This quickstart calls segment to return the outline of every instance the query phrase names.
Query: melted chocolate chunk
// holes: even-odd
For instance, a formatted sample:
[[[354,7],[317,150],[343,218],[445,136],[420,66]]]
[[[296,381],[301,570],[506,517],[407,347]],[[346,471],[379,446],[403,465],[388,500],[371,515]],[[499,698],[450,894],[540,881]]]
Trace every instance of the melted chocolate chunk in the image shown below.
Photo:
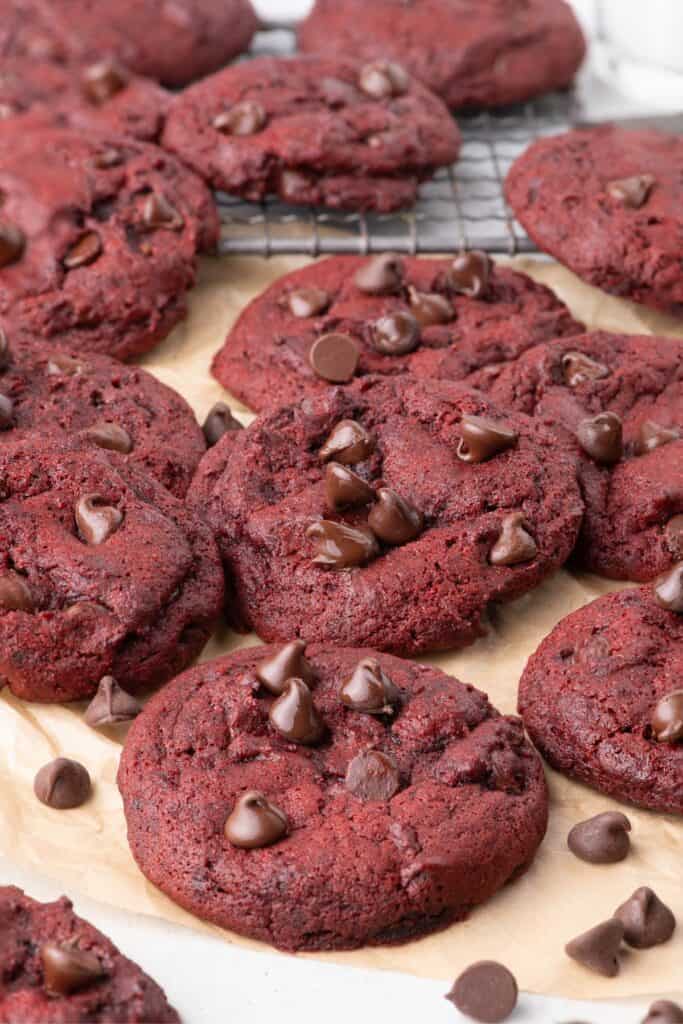
[[[331,462],[326,466],[325,483],[327,502],[330,508],[334,511],[347,507],[354,507],[363,506],[375,500],[375,494],[373,488],[349,468],[338,463]]]
[[[380,553],[375,535],[371,530],[363,527],[353,527],[342,523],[329,520],[321,520],[308,527],[307,536],[313,540],[315,549],[314,564],[336,570],[341,570],[362,565],[376,557]]]
[[[615,413],[607,412],[584,420],[580,423],[577,432],[577,438],[581,447],[588,456],[600,465],[614,465],[621,460],[623,453],[623,427],[620,419]]]
[[[372,750],[359,753],[350,762],[347,769],[345,781],[347,790],[359,799],[365,802],[387,802],[400,790],[400,776],[398,768],[394,761],[388,756],[381,752]]]
[[[358,422],[351,420],[342,420],[333,429],[319,453],[321,460],[326,461],[332,459],[343,465],[349,465],[364,461],[374,451],[375,445],[374,440],[365,428]]]

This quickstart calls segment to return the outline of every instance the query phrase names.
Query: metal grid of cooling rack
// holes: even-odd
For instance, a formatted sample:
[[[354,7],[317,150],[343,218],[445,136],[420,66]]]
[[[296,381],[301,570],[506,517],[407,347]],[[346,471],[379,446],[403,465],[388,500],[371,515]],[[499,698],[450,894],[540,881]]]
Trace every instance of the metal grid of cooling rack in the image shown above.
[[[439,170],[433,179],[421,185],[418,202],[413,209],[384,215],[350,213],[314,208],[288,206],[274,199],[254,205],[219,192],[217,199],[223,225],[220,255],[244,254],[264,256],[291,254],[317,255],[339,253],[363,254],[388,250],[406,253],[435,253],[465,248],[483,249],[491,253],[510,254],[536,251],[534,246],[511,213],[504,199],[503,183],[509,167],[534,139],[564,131],[571,123],[572,98],[570,94],[551,94],[524,106],[497,113],[484,113],[458,118],[464,140],[457,164]],[[281,28],[258,37],[256,52],[287,53],[293,48],[293,33]]]

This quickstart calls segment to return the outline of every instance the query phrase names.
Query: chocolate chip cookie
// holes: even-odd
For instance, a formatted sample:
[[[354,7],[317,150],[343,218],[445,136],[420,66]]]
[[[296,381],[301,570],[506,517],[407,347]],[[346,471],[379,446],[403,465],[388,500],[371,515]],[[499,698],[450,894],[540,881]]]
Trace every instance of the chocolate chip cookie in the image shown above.
[[[342,383],[367,374],[398,376],[408,372],[419,377],[465,380],[480,368],[514,359],[526,348],[551,338],[579,333],[583,328],[571,316],[565,305],[547,288],[475,251],[460,254],[453,259],[418,259],[386,254],[368,259],[340,256],[322,260],[278,279],[246,308],[213,361],[213,372],[220,382],[241,400],[258,411],[322,392],[332,381]],[[333,374],[320,358],[321,350],[334,358]]]
[[[565,0],[378,0],[316,0],[312,12],[297,30],[300,50],[324,54],[351,53],[366,61],[396,60],[444,100],[452,109],[498,107],[527,100],[539,94],[569,86],[584,57],[586,44],[577,20]]]
[[[292,644],[284,649],[253,647],[190,670],[154,697],[129,731],[117,776],[124,803],[130,847],[143,873],[172,899],[197,916],[287,950],[326,950],[405,941],[460,919],[530,864],[546,830],[547,798],[541,763],[526,740],[519,719],[501,716],[482,693],[434,669],[367,650]]]
[[[683,661],[683,562],[655,585],[606,595],[562,620],[530,659],[520,682],[519,708],[532,739],[552,767],[616,798],[655,810],[683,815],[683,691],[680,684]]]
[[[336,57],[259,58],[230,67],[186,90],[173,101],[167,120],[162,142],[216,188],[256,201],[272,193],[291,204],[315,204],[338,208],[385,212],[413,205],[420,181],[431,177],[436,167],[454,162],[460,143],[459,129],[439,99],[393,64],[364,64]]]
[[[654,131],[632,131],[614,126],[571,132],[534,143],[511,168],[506,185],[507,198],[516,215],[537,245],[573,270],[581,278],[607,292],[676,315],[683,314],[683,278],[681,274],[681,236],[683,229],[681,166],[683,159],[683,138]]]
[[[218,220],[212,197],[201,181],[174,158],[152,145],[111,136],[47,126],[40,115],[29,115],[0,124],[0,191],[3,200],[0,212],[0,323],[13,339],[25,335],[87,351],[97,351],[127,359],[152,347],[186,314],[185,294],[196,278],[197,250],[214,245],[218,234]]]
[[[206,643],[223,601],[223,575],[211,531],[164,487],[126,461],[124,454],[74,442],[63,444],[35,434],[0,446],[0,677],[19,698],[54,703],[93,696],[103,676],[113,676],[126,691],[134,692],[165,681],[188,665]]]
[[[259,418],[248,428],[218,443],[203,459],[187,498],[213,526],[226,567],[234,580],[240,617],[267,641],[283,641],[291,637],[410,653],[464,645],[483,633],[482,621],[490,602],[508,601],[530,590],[567,560],[583,515],[573,456],[562,441],[525,416],[501,413],[484,398],[457,385],[402,376],[386,379],[369,377],[350,388],[336,388]]]
[[[0,1019],[18,1024],[66,1024],[103,1024],[114,1021],[126,1024],[177,1024],[180,1019],[158,984],[127,958],[100,932],[73,912],[71,901],[65,897],[51,903],[39,903],[14,886],[0,887]]]
[[[583,566],[612,578],[647,581],[683,557],[683,340],[596,332],[536,346],[507,366],[474,376],[472,383],[485,390],[500,408],[531,414],[574,443],[580,456],[580,479],[587,511],[575,555]]]

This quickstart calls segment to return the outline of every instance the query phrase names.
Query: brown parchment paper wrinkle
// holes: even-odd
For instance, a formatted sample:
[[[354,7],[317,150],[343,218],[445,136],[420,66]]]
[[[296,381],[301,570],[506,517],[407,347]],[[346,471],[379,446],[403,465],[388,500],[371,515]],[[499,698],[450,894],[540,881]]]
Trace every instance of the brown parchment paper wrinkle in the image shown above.
[[[621,865],[597,868],[576,860],[566,849],[566,836],[571,824],[617,804],[549,772],[552,805],[550,830],[535,863],[526,875],[472,914],[469,920],[423,940],[400,947],[372,949],[333,956],[334,960],[351,965],[401,970],[428,977],[450,979],[467,964],[482,958],[502,960],[514,971],[523,990],[569,997],[610,998],[683,994],[683,821],[628,809],[633,826],[633,854]],[[63,883],[65,891],[224,935],[226,941],[257,945],[205,925],[178,908],[145,881],[128,851],[124,816],[115,780],[123,732],[96,733],[82,722],[82,706],[61,707],[23,704],[6,691],[0,697],[0,852],[15,863],[30,866]],[[242,306],[278,275],[303,264],[303,259],[244,259],[205,262],[201,282],[192,297],[190,318],[145,361],[148,368],[187,397],[201,418],[224,392],[208,373],[210,360]],[[614,586],[594,577],[575,577],[563,572],[502,612],[492,634],[464,652],[428,658],[448,672],[487,691],[496,705],[507,713],[515,711],[517,683],[525,661],[548,631],[566,614]],[[627,954],[620,978],[610,981],[589,973],[567,959],[562,950],[567,939],[610,916],[619,904],[641,885],[650,885],[673,908],[682,925],[671,943],[654,950]],[[517,264],[556,289],[578,317],[592,326],[636,333],[673,333],[683,337],[683,324],[600,294],[557,265],[518,259]],[[87,765],[95,784],[94,796],[82,809],[66,812],[50,811],[32,795],[32,780],[39,766],[58,755],[75,757]],[[258,640],[224,634],[215,636],[202,656],[206,659]]]

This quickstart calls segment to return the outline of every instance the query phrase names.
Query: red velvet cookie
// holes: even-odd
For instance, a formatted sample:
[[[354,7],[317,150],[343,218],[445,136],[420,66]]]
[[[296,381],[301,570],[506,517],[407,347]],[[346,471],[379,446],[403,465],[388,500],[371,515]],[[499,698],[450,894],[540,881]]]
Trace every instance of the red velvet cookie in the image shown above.
[[[499,716],[482,693],[436,670],[368,650],[314,646],[268,674],[271,689],[285,687],[278,700],[258,680],[263,661],[278,653],[276,648],[251,648],[200,666],[179,677],[151,700],[128,734],[118,773],[132,851],[143,873],[176,902],[201,918],[288,950],[327,950],[406,941],[462,918],[530,864],[543,837],[547,821],[547,794],[541,765],[525,738],[519,719]],[[290,671],[305,674],[308,681],[284,681]],[[286,709],[295,700],[294,718]]]
[[[15,1024],[159,1024],[178,1024],[180,1019],[158,984],[127,958],[100,932],[73,912],[71,901],[64,897],[52,903],[39,903],[14,886],[0,886],[0,1019]]]
[[[567,308],[550,290],[524,275],[490,262],[484,254],[472,253],[440,260],[381,256],[368,259],[342,256],[326,259],[281,277],[247,306],[214,359],[213,372],[223,385],[253,409],[263,410],[321,392],[330,384],[311,363],[310,354],[316,339],[325,334],[347,335],[359,351],[352,376],[372,374],[395,376],[408,372],[419,377],[465,380],[478,369],[515,359],[524,349],[551,338],[579,333],[583,327],[573,320]]]
[[[458,128],[441,101],[397,67],[364,66],[351,58],[330,57],[260,58],[234,65],[185,90],[172,102],[163,137],[164,146],[177,154],[215,188],[258,201],[273,193],[291,204],[317,204],[337,208],[389,211],[412,205],[420,182],[432,176],[436,167],[454,162],[461,142]]]
[[[662,606],[650,588],[638,588],[604,596],[562,620],[529,661],[520,683],[519,708],[532,739],[552,767],[616,798],[655,810],[683,815],[683,694],[680,677],[683,669],[682,564],[678,582],[679,613]],[[671,698],[677,692],[678,713]]]
[[[18,697],[50,703],[92,697],[102,676],[112,675],[127,692],[162,683],[187,666],[205,645],[223,602],[223,577],[213,537],[208,527],[151,477],[127,464],[125,456],[93,447],[56,442],[34,434],[0,446],[0,677]]]
[[[573,457],[563,442],[526,417],[501,413],[484,398],[457,385],[407,377],[369,378],[348,389],[335,389],[259,418],[248,428],[217,444],[203,459],[187,498],[214,528],[226,568],[234,580],[240,617],[267,641],[284,641],[296,634],[304,639],[410,653],[464,645],[484,633],[482,622],[490,603],[511,600],[536,586],[566,560],[574,544],[583,513]]]
[[[536,346],[499,371],[484,371],[471,382],[485,390],[500,408],[530,414],[577,444],[581,458],[579,475],[587,511],[576,553],[584,567],[616,579],[649,580],[683,557],[683,341],[649,336],[628,336],[596,332]]]
[[[300,50],[324,54],[352,53],[362,60],[392,60],[400,63],[444,100],[452,109],[498,107],[523,101],[542,93],[569,86],[584,57],[586,44],[577,20],[565,0],[413,0],[398,3],[394,0],[316,0],[313,11],[298,29]]]
[[[680,170],[683,159],[683,138],[654,131],[635,131],[610,127],[575,131],[536,142],[512,166],[506,184],[507,198],[518,219],[539,248],[555,257],[583,279],[611,294],[679,315],[683,314],[683,276],[681,272],[681,236],[683,232],[683,185]]]

